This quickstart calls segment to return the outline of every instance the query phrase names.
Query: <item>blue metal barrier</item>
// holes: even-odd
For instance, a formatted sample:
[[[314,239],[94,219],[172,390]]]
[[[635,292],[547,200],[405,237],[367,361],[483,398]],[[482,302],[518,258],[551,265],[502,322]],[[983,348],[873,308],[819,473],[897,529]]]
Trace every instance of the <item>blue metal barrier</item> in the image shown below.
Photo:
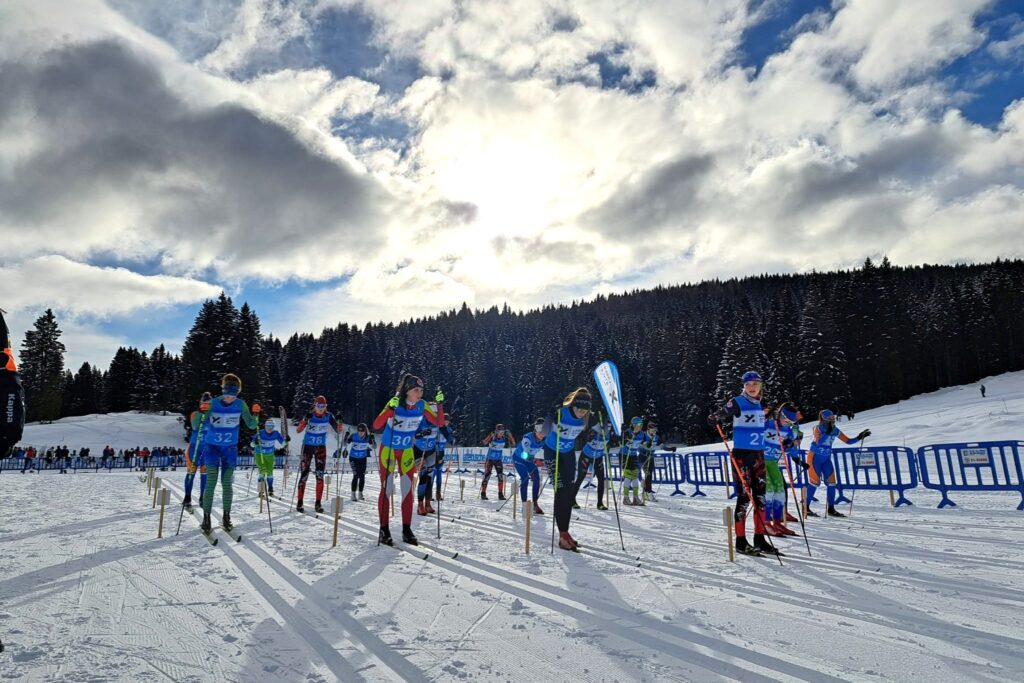
[[[734,498],[736,494],[732,482],[732,476],[731,465],[728,452],[723,451],[703,451],[687,453],[680,457],[685,457],[687,464],[686,471],[687,477],[686,482],[696,487],[691,497],[703,497],[707,495],[699,487],[704,486],[724,486],[729,488],[729,498]]]
[[[840,448],[832,450],[832,459],[835,471],[838,493],[836,503],[851,502],[845,495],[845,491],[867,490],[886,491],[895,491],[898,496],[894,506],[912,505],[911,501],[905,497],[904,491],[918,487],[918,479],[916,459],[912,450],[906,447],[890,446],[882,447]],[[798,467],[801,483],[796,486],[806,486],[806,473]]]
[[[670,451],[658,451],[652,458],[652,486],[664,484],[673,486],[675,490],[669,495],[686,495],[679,485],[687,482],[687,463],[683,456]],[[621,456],[617,453],[609,453],[608,463],[606,467],[606,475],[610,481],[622,481]],[[586,488],[596,486],[592,481],[588,481],[580,488]],[[591,461],[587,471],[592,470],[595,461]],[[640,461],[641,469],[644,463],[642,457]],[[641,472],[641,481],[644,476]]]
[[[942,497],[938,507],[957,507],[947,494],[951,491],[1014,491],[1021,494],[1022,500],[1016,509],[1024,511],[1024,476],[1021,462],[1024,451],[1024,441],[995,441],[990,442],[937,444],[924,446],[917,451],[917,458],[920,469],[921,481],[924,487],[939,491]]]

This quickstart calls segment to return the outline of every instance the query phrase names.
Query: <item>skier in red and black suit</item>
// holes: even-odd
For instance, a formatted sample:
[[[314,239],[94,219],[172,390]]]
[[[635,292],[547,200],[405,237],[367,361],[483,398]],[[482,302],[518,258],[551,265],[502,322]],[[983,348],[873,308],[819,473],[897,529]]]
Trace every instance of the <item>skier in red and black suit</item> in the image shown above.
[[[310,471],[311,463],[315,459],[316,492],[315,511],[319,513],[324,511],[322,504],[327,455],[326,448],[328,431],[339,433],[344,429],[344,425],[331,413],[327,412],[327,399],[321,395],[314,398],[314,410],[302,419],[296,429],[297,433],[306,432],[303,443],[300,476],[297,486],[297,495],[296,510],[300,512],[304,511],[304,499],[305,485]]]

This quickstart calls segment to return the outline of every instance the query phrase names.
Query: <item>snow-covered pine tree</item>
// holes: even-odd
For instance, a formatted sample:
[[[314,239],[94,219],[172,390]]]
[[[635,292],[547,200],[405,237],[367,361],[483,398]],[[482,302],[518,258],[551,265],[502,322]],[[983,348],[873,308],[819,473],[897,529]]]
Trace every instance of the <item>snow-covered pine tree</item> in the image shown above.
[[[60,340],[62,333],[52,310],[48,309],[34,321],[33,329],[27,330],[20,355],[20,363],[19,368],[25,393],[26,409],[26,421],[55,420],[60,416],[62,401],[62,387],[64,379],[64,360],[65,346]]]

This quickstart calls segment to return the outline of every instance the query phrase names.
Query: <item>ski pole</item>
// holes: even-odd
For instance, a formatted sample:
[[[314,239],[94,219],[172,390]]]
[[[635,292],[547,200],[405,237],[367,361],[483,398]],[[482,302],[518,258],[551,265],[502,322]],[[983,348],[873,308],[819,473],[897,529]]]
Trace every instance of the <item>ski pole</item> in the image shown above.
[[[848,515],[852,517],[852,513],[856,489],[852,489],[850,500],[850,505]],[[855,459],[854,476],[854,484],[856,484],[856,461]],[[862,448],[865,440],[866,442],[866,437],[860,441]]]
[[[197,436],[197,442],[196,451],[193,455],[197,457],[200,450],[203,434],[203,428],[205,421],[205,413],[201,413],[200,418],[199,433]],[[185,498],[183,495],[181,510],[179,516],[179,520],[176,532],[176,537],[180,532],[180,527],[182,522],[183,514],[185,507]],[[194,483],[195,474],[199,472],[200,466],[196,460],[195,472],[192,473]]]
[[[747,496],[749,506],[753,508],[756,524],[756,518],[759,513],[755,499],[753,498],[751,489],[745,477],[733,452],[733,449],[729,447],[727,440],[720,424],[716,424],[716,428],[728,452],[735,471]],[[783,565],[781,557],[770,538],[766,533],[764,537],[773,550],[781,565]],[[760,513],[762,517],[763,524],[763,509]]]
[[[555,459],[553,497],[551,545],[551,555],[553,553],[555,542],[555,535],[557,512],[557,496],[559,485],[559,479],[558,475],[559,471],[560,449],[561,440],[560,435],[560,430],[562,414],[562,409],[564,406],[560,405],[557,409],[556,438]]]
[[[610,464],[610,457],[608,452],[607,435],[604,429],[603,416],[599,411],[598,417],[602,432],[605,462],[607,472],[611,473]],[[610,490],[612,495],[618,529],[620,537],[620,543],[624,552],[625,552],[624,540],[621,528],[621,524],[615,491],[614,482],[611,482]]]
[[[776,432],[780,434],[780,446],[783,456],[786,460],[785,467],[790,486],[790,490],[796,494],[796,490],[791,470],[790,470],[788,453],[782,443],[780,427],[776,419]],[[798,504],[798,517],[801,527],[809,557],[812,557],[809,545],[803,513],[802,506]]]

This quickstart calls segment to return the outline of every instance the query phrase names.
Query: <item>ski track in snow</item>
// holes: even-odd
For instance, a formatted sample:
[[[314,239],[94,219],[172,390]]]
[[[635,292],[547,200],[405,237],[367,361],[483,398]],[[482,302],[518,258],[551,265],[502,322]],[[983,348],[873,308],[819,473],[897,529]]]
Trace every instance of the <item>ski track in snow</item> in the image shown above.
[[[919,488],[909,494],[916,506],[891,510],[886,493],[858,492],[852,518],[807,520],[811,559],[801,537],[775,540],[787,557],[726,560],[723,489],[710,488],[706,499],[664,495],[644,508],[619,508],[627,553],[621,549],[613,511],[589,507],[574,512],[573,533],[584,545],[581,555],[550,550],[551,491],[540,501],[550,515],[534,517],[531,555],[522,553],[524,520],[496,501],[458,500],[459,478],[453,474],[441,510],[441,540],[436,540],[437,518],[413,516],[425,559],[375,544],[377,481],[368,476],[365,502],[345,501],[338,548],[330,549],[332,516],[289,512],[287,501],[273,501],[274,534],[239,471],[232,517],[244,540],[237,544],[221,530],[216,548],[202,541],[196,518],[186,514],[175,537],[184,471],[161,473],[172,492],[162,539],[156,539],[157,516],[145,487],[132,473],[0,474],[0,635],[7,650],[0,657],[0,681],[359,681],[522,680],[595,681],[757,681],[1024,680],[1024,560],[1006,551],[1024,546],[1017,494],[958,494],[959,509],[934,510],[939,495]],[[848,433],[870,426],[875,444],[933,442],[1024,437],[1024,372],[985,379],[990,397],[982,402],[975,386],[954,387],[858,415],[855,423],[840,423]],[[174,434],[165,417],[136,415],[127,428],[108,416],[95,417],[93,442],[121,447],[158,443]],[[38,426],[27,443],[52,443],[41,438],[61,423]],[[89,432],[89,418],[75,418],[74,431]],[[986,421],[996,427],[992,434],[970,432]],[[468,476],[467,496],[478,491]]]

